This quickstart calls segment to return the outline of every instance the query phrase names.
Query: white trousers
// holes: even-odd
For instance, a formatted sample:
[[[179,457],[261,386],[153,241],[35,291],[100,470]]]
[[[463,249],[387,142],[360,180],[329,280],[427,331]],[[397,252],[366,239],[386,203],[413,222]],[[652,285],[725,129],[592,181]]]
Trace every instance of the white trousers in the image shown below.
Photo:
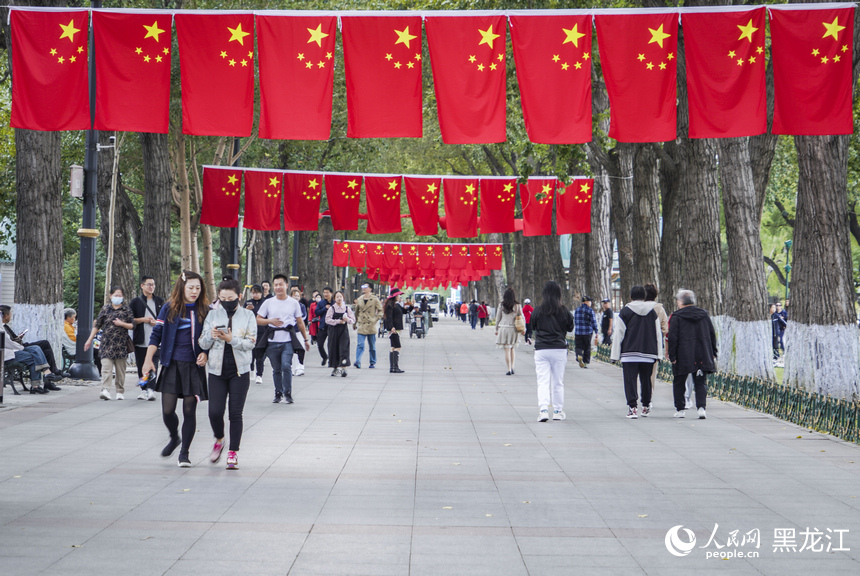
[[[537,378],[537,387],[539,408],[543,410],[552,405],[555,410],[562,411],[564,402],[564,375],[567,359],[567,349],[562,349],[535,350],[535,367]]]

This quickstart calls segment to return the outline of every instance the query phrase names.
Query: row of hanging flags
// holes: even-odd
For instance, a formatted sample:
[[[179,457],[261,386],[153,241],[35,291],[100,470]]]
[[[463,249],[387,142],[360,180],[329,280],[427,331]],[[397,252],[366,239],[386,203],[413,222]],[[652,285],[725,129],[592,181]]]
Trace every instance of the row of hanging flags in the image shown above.
[[[321,140],[330,139],[337,29],[340,24],[350,138],[422,137],[422,68],[429,53],[442,138],[448,144],[492,143],[506,140],[507,32],[509,28],[526,129],[531,142],[550,144],[586,143],[592,139],[592,60],[599,56],[610,101],[610,137],[623,142],[656,142],[676,139],[678,40],[682,23],[691,138],[743,137],[767,132],[765,69],[770,54],[774,76],[773,133],[797,135],[850,134],[852,130],[853,3],[685,8],[533,11],[345,12],[262,11],[250,12],[39,9],[16,7],[10,9],[13,61],[12,127],[40,130],[78,130],[92,127],[88,99],[88,25],[91,14],[96,60],[94,129],[167,133],[171,72],[172,27],[175,22],[179,53],[183,133],[195,135],[250,136],[254,121],[255,69],[260,77],[259,137],[270,139]],[[592,24],[596,26],[598,51],[592,49]],[[770,51],[766,45],[768,14],[770,18]],[[426,32],[428,51],[423,50],[422,31]]]
[[[402,243],[352,241],[334,241],[332,264],[337,267],[351,267],[366,274],[369,279],[391,284],[402,284],[413,289],[422,286],[428,288],[446,287],[449,283],[455,286],[489,276],[493,270],[502,270],[503,244],[476,244]]]
[[[450,238],[470,238],[482,234],[522,231],[527,236],[549,235],[553,233],[553,212],[555,216],[557,234],[589,233],[591,229],[591,204],[594,185],[593,179],[578,176],[566,184],[553,176],[529,178],[527,183],[518,184],[516,177],[421,176],[285,171],[230,167],[204,166],[203,195],[200,223],[218,227],[237,227],[244,187],[244,228],[256,230],[281,230],[294,231],[317,230],[320,217],[330,216],[334,230],[358,230],[359,220],[367,220],[366,231],[370,234],[401,233],[401,218],[411,218],[416,236],[438,235],[440,225]],[[409,212],[401,215],[401,198],[404,188]],[[517,192],[520,197],[522,219],[515,218]],[[328,210],[320,212],[323,190],[326,194]],[[440,198],[444,198],[444,216],[439,215]],[[363,188],[366,212],[361,212]]]

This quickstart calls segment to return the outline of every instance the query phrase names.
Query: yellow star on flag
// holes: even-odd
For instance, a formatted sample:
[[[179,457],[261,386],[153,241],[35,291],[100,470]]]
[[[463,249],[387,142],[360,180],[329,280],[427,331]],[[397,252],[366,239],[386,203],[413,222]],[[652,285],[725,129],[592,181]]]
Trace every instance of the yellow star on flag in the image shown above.
[[[560,60],[560,56],[558,55],[553,55],[552,58],[553,62],[558,62]]]
[[[661,24],[658,29],[648,29],[651,34],[651,38],[648,43],[658,43],[659,47],[663,48],[663,41],[671,35],[663,31],[664,26],[665,25]]]
[[[402,65],[399,61],[397,63],[396,61],[394,65],[395,69],[399,69],[403,66]]]
[[[513,189],[513,184],[508,183],[503,185],[503,191],[507,193],[511,192]]]
[[[236,175],[232,175],[228,176],[228,183],[232,185],[237,183],[238,181],[238,179]]]
[[[273,177],[269,179],[269,181],[271,186],[277,186],[279,183],[278,179],[275,177]]]
[[[394,32],[398,35],[398,39],[396,40],[395,45],[403,43],[408,48],[410,48],[410,41],[418,37],[409,33],[409,26],[406,26],[403,31],[394,29]]]
[[[320,185],[319,184],[316,179],[311,179],[308,184],[309,187],[313,189]]]
[[[395,180],[390,182],[389,183],[389,190],[396,190],[398,182]]]
[[[228,27],[227,28],[231,35],[230,39],[227,41],[236,41],[240,43],[240,45],[244,45],[244,37],[245,37],[251,34],[243,31],[241,23],[239,23],[235,29]]]
[[[581,192],[586,193],[590,192],[589,191],[589,187],[587,183],[586,183],[581,186]]]
[[[741,32],[741,34],[738,40],[742,40],[746,37],[752,43],[752,34],[759,29],[754,27],[753,27],[751,18],[746,26],[737,25]]]
[[[483,71],[485,68],[483,64],[478,64],[477,68],[479,71]]]
[[[321,31],[321,24],[319,24],[316,29],[307,28],[307,29],[310,34],[310,39],[309,37],[308,43],[316,42],[320,48],[322,39],[330,35]]]
[[[231,66],[235,66],[236,62],[234,59],[230,59],[232,60],[229,60],[229,65]]]
[[[637,60],[641,61],[640,62],[644,60],[645,58],[644,54],[640,54],[637,56]]]
[[[163,57],[159,55],[157,56],[156,57],[156,62],[162,62],[163,58]]]
[[[471,184],[467,184],[467,185],[465,188],[465,192],[469,194],[473,193],[475,190],[475,186]]]
[[[60,24],[61,29],[63,31],[59,39],[68,38],[70,42],[74,42],[74,35],[81,30],[74,27],[74,21],[75,20],[71,19],[68,25],[64,25]]]
[[[347,185],[348,188],[351,189],[355,189],[357,186],[358,185],[356,180],[350,180]]]
[[[436,189],[437,191],[437,187],[434,182],[430,184],[428,184],[427,189],[428,192],[435,193]]]
[[[156,42],[159,42],[159,35],[166,31],[158,28],[157,20],[151,26],[143,25],[147,32],[144,39],[149,38],[154,38]]]
[[[563,44],[569,43],[573,43],[575,47],[578,47],[578,40],[586,34],[578,32],[578,24],[574,24],[573,29],[562,29],[566,36]]]
[[[470,55],[468,60],[469,60],[470,63],[474,63],[476,61],[476,57],[474,55]]]
[[[576,62],[574,65],[575,68],[577,69],[581,69],[582,67],[582,63],[580,62]]]
[[[825,27],[826,31],[822,38],[827,38],[825,37],[831,36],[838,41],[838,36],[839,32],[845,29],[845,26],[840,26],[838,23],[838,16],[832,23],[822,22],[823,26]]]
[[[812,51],[812,55],[814,56],[818,56],[819,54],[819,50],[817,49],[813,49]]]
[[[564,62],[561,66],[562,70],[568,70],[569,68],[569,64],[565,63]]]
[[[481,41],[479,42],[479,46],[483,44],[487,44],[492,50],[493,46],[493,43],[496,38],[500,37],[500,35],[493,32],[493,27],[494,26],[490,25],[487,30],[478,30],[482,37]]]
[[[150,56],[146,55],[144,57],[144,61],[146,62],[150,62],[151,59]]]

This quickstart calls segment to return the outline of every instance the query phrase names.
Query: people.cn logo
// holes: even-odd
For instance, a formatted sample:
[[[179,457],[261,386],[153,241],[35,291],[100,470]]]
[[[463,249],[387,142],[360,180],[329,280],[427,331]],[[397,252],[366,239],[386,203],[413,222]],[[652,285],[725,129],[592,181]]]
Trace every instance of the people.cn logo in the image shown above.
[[[681,525],[677,525],[669,529],[665,537],[665,544],[668,551],[675,556],[682,557],[686,556],[695,548],[696,540],[695,534],[690,530]],[[689,542],[682,540],[679,533],[682,529],[685,532]]]

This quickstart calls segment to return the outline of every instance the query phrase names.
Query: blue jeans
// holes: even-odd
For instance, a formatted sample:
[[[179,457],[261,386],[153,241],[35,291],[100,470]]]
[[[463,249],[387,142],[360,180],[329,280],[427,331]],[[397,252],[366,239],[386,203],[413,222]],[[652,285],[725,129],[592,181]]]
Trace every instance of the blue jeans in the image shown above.
[[[291,395],[291,385],[292,375],[291,370],[292,358],[294,351],[291,342],[276,342],[278,343],[269,342],[266,350],[266,354],[272,366],[275,392],[279,395]]]
[[[376,355],[376,334],[365,335],[358,333],[357,338],[356,357],[355,364],[359,366],[364,352],[365,342],[366,338],[368,342],[369,356],[370,365],[371,367],[375,366],[377,358]]]
[[[27,346],[23,350],[15,352],[15,360],[28,366],[30,373],[30,379],[33,381],[40,381],[42,377],[42,371],[49,366],[41,348],[37,346]]]

